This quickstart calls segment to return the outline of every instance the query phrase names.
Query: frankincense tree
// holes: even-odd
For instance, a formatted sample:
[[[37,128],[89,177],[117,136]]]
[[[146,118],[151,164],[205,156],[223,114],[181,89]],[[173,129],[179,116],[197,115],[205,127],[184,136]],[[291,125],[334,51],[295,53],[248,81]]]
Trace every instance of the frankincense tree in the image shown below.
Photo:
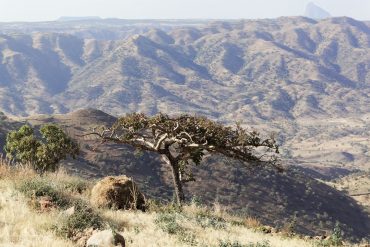
[[[249,131],[237,124],[233,127],[224,125],[211,120],[204,117],[192,116],[184,114],[179,116],[173,117],[163,114],[158,114],[154,116],[147,116],[144,114],[132,113],[120,118],[117,121],[112,127],[103,129],[99,131],[95,130],[85,135],[96,135],[104,142],[112,142],[120,144],[127,144],[148,151],[157,153],[163,156],[172,169],[173,182],[178,205],[185,200],[183,185],[188,182],[195,181],[194,175],[191,171],[191,165],[199,165],[206,154],[211,154],[218,153],[225,156],[246,162],[250,165],[270,165],[279,169],[281,168],[277,161],[278,145],[273,137],[263,138],[257,131]]]

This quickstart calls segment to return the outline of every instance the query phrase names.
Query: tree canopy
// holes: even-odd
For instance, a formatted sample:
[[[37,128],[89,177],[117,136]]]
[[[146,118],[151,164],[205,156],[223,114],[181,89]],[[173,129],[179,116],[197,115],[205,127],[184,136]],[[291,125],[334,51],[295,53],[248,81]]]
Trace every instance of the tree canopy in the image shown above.
[[[8,157],[23,163],[29,163],[37,172],[42,173],[46,171],[55,171],[58,167],[59,162],[69,156],[75,158],[79,152],[78,144],[69,137],[57,125],[47,124],[41,127],[40,132],[41,138],[38,138],[34,133],[33,128],[28,125],[24,125],[18,130],[9,132],[6,139],[6,144],[4,149],[6,152]]]
[[[164,114],[158,114],[154,116],[147,116],[144,114],[132,113],[120,118],[117,121],[111,128],[104,128],[100,131],[94,130],[91,134],[99,136],[104,142],[109,141],[121,144],[127,144],[145,150],[158,153],[165,157],[172,170],[173,180],[177,200],[180,205],[184,200],[183,184],[192,181],[196,181],[194,175],[191,171],[191,165],[199,165],[206,154],[217,153],[255,165],[261,164],[268,165],[281,169],[277,161],[277,155],[279,152],[278,145],[273,137],[264,138],[256,131],[249,131],[237,124],[233,127],[224,125],[211,120],[204,117],[192,116],[184,114],[179,116],[174,117]]]

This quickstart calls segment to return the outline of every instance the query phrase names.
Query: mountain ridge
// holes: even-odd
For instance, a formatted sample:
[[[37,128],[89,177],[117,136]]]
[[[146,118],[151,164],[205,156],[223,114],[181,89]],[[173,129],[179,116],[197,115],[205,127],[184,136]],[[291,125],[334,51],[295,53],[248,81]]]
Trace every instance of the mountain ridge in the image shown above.
[[[2,34],[0,39],[0,109],[8,115],[24,116],[42,113],[46,114],[65,113],[88,106],[105,111],[116,116],[135,111],[153,114],[158,112],[175,113],[184,112],[206,116],[228,124],[238,121],[257,128],[277,132],[281,139],[283,150],[287,156],[291,155],[297,160],[340,166],[346,158],[343,153],[350,153],[355,158],[343,164],[354,169],[368,169],[370,142],[363,139],[368,132],[370,93],[370,28],[366,23],[346,17],[336,17],[319,21],[304,17],[284,17],[276,19],[221,21],[192,25],[168,26],[169,21],[137,28],[136,24],[129,25],[126,31],[117,31],[117,26],[108,28],[104,25],[97,34],[87,27],[83,32],[89,32],[90,38],[81,38],[78,30],[72,33],[41,31],[30,34]],[[349,146],[348,135],[352,135],[360,142]],[[109,31],[108,40],[101,39],[101,32]]]

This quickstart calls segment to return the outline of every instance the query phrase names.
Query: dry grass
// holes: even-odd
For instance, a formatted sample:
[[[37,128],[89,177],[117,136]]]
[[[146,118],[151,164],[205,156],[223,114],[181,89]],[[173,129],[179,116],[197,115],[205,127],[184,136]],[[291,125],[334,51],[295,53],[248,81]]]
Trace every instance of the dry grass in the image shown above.
[[[228,225],[226,229],[203,228],[190,220],[184,220],[179,224],[190,233],[194,235],[197,242],[197,246],[218,246],[220,240],[227,240],[231,242],[238,242],[242,244],[255,243],[260,243],[267,240],[271,246],[278,247],[297,247],[295,246],[306,247],[313,246],[312,243],[296,238],[283,238],[279,236],[265,234],[253,230],[243,226],[236,226]],[[115,211],[105,211],[103,216],[118,222],[125,222],[126,227],[124,229],[123,234],[128,242],[128,246],[138,247],[145,246],[171,247],[176,246],[192,246],[187,243],[179,241],[178,236],[166,233],[159,228],[158,227],[155,222],[157,215],[156,213],[144,213],[136,211],[129,211],[125,212]]]
[[[0,246],[7,247],[15,246],[24,247],[31,247],[48,246],[63,247],[74,246],[71,241],[56,238],[52,232],[46,228],[53,223],[57,212],[51,212],[47,214],[39,214],[30,209],[25,198],[10,187],[9,182],[10,181],[2,180],[0,182]]]
[[[261,224],[259,220],[254,217],[246,217],[246,219],[244,221],[244,225],[248,228],[257,228],[261,226]]]
[[[245,219],[229,215],[226,210],[217,204],[212,208],[191,204],[178,211],[173,208],[165,207],[160,210],[151,210],[145,213],[133,210],[127,211],[119,210],[95,209],[111,227],[122,233],[126,240],[127,246],[139,247],[146,246],[170,247],[177,246],[212,246],[216,247],[220,246],[220,241],[243,244],[268,242],[272,247],[305,247],[314,246],[313,242],[295,238],[290,238],[275,234],[265,234],[255,229],[261,226],[257,219],[250,217]],[[16,190],[16,181],[24,179],[34,179],[37,175],[27,168],[11,169],[5,166],[4,162],[0,166],[0,247],[17,246],[33,246],[37,247],[50,246],[76,246],[69,240],[57,238],[49,228],[57,223],[59,210],[41,213],[29,207],[27,199]],[[49,179],[50,183],[70,183],[77,180],[63,172],[48,174],[43,178]],[[172,225],[174,232],[167,231],[160,222],[166,218],[175,219]],[[73,193],[74,190],[69,191],[71,197],[78,197],[85,200],[89,197],[90,186],[85,193]]]

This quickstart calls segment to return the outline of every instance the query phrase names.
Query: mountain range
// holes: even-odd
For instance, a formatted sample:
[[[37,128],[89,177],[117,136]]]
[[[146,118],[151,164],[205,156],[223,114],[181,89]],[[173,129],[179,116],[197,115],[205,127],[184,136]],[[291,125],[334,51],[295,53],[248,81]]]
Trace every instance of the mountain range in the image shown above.
[[[102,20],[81,20],[62,22],[32,23],[0,23],[0,110],[10,116],[18,117],[39,114],[67,113],[80,108],[92,107],[116,116],[135,111],[154,114],[160,111],[173,114],[184,112],[206,116],[228,124],[238,121],[256,128],[277,132],[286,158],[302,164],[326,166],[344,166],[351,169],[368,169],[369,160],[370,82],[370,28],[368,23],[345,17],[324,19],[320,21],[302,17],[284,17],[276,19],[220,21],[194,20],[135,21],[114,19]]]
[[[304,17],[283,17],[276,19],[220,21],[194,20],[135,21],[114,19],[104,20],[75,20],[38,23],[0,23],[0,112],[0,144],[4,144],[6,132],[28,122],[36,127],[46,123],[57,123],[71,135],[77,138],[94,126],[109,126],[122,114],[137,111],[152,115],[161,112],[172,114],[185,113],[203,115],[226,124],[242,122],[243,126],[276,133],[281,146],[283,161],[291,165],[283,175],[267,169],[248,169],[242,164],[219,157],[209,157],[203,165],[194,170],[200,181],[186,187],[188,194],[201,197],[208,205],[215,201],[259,218],[262,222],[280,227],[296,219],[296,231],[307,234],[324,234],[332,229],[336,220],[341,222],[350,236],[367,237],[370,227],[369,216],[352,198],[319,181],[334,179],[354,172],[368,170],[370,163],[370,24],[345,17],[316,20]],[[93,139],[79,138],[83,154],[76,160],[68,160],[62,165],[70,172],[89,178],[110,175],[125,174],[134,178],[147,196],[171,201],[171,183],[168,169],[158,156],[111,144],[103,146]]]

